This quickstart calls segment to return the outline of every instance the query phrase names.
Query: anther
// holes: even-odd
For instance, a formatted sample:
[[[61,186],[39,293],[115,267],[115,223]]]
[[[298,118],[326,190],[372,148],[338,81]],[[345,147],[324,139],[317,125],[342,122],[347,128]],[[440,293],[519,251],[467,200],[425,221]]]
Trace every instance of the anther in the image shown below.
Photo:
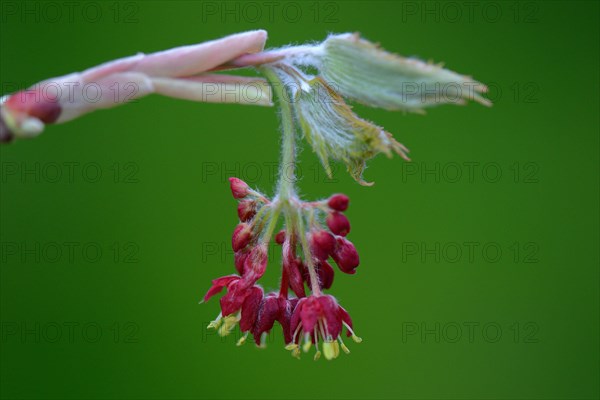
[[[221,325],[222,321],[222,315],[220,312],[219,314],[215,320],[211,321],[207,327],[207,329],[216,329]]]
[[[361,343],[362,342],[362,338],[361,338],[357,336],[353,333],[352,335],[352,339],[357,343]]]
[[[344,343],[341,337],[338,337],[338,338],[340,345],[341,349],[347,354],[350,354],[350,350],[349,349]]]
[[[241,337],[236,344],[238,346],[242,346],[246,341],[248,334],[248,332],[247,331],[244,335],[244,336]]]

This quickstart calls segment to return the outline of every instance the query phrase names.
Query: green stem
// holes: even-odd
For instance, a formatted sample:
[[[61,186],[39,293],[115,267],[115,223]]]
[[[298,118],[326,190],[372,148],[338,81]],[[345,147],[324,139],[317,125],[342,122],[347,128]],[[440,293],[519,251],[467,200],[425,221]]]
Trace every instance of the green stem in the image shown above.
[[[272,209],[272,214],[267,226],[267,227],[262,237],[262,240],[267,246],[270,241],[278,222],[280,212],[279,209],[274,209],[273,211]]]
[[[284,84],[272,67],[263,66],[259,69],[265,76],[269,82],[278,100],[281,111],[282,127],[282,154],[277,192],[277,197],[285,217],[288,235],[292,232],[298,232],[300,239],[300,244],[303,250],[304,259],[309,272],[312,293],[317,296],[321,294],[317,273],[313,264],[303,219],[302,210],[295,208],[294,204],[298,204],[295,191],[296,136],[294,125],[292,108],[290,103],[291,99],[286,93],[286,89]]]
[[[273,69],[269,67],[263,67],[259,69],[267,78],[278,100],[281,111],[282,127],[282,155],[279,173],[278,192],[279,199],[285,202],[295,195],[295,173],[296,141],[292,110],[290,103],[290,97],[286,95],[286,90],[284,84]]]
[[[318,278],[313,262],[312,256],[308,242],[307,237],[304,233],[305,229],[302,213],[300,211],[299,215],[298,222],[299,231],[301,232],[300,237],[301,246],[303,250],[305,263],[308,269],[311,282],[311,290],[315,296],[320,296],[321,292]]]

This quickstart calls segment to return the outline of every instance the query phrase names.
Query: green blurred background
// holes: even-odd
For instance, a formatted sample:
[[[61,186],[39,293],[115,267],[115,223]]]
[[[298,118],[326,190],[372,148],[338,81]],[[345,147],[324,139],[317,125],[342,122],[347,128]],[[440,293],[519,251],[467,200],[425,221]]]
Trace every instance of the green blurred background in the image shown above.
[[[198,305],[212,278],[234,272],[228,242],[237,219],[226,178],[237,175],[265,192],[272,192],[279,145],[278,122],[274,108],[194,103],[154,96],[120,108],[97,112],[61,126],[50,126],[40,138],[1,147],[1,398],[158,398],[342,399],[399,398],[432,399],[567,398],[590,399],[599,397],[599,254],[598,250],[599,12],[598,2],[431,2],[395,1],[293,2],[208,2],[174,1],[52,3],[3,1],[0,18],[1,93],[140,51],[151,52],[259,27],[270,31],[269,47],[323,39],[330,32],[357,31],[391,51],[433,60],[491,85],[492,109],[476,104],[435,108],[423,116],[356,107],[359,113],[385,127],[412,150],[413,164],[377,157],[364,175],[377,184],[369,189],[356,185],[339,166],[333,180],[327,180],[308,146],[302,153],[302,193],[309,200],[341,191],[351,196],[352,239],[362,256],[357,276],[338,275],[331,291],[351,313],[363,344],[350,344],[352,354],[330,362],[290,358],[277,331],[266,350],[235,346],[235,336],[222,340],[204,327],[218,312],[218,301]],[[274,261],[263,280],[266,288],[276,288],[280,268]]]

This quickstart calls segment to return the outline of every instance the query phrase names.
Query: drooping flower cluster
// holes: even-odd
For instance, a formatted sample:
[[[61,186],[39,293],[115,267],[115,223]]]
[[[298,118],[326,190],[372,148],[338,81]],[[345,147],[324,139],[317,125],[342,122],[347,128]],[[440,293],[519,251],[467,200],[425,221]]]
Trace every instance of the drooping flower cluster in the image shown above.
[[[354,333],[350,316],[331,295],[321,292],[331,288],[334,278],[333,262],[343,273],[354,274],[359,264],[359,257],[355,247],[346,237],[350,231],[350,224],[344,213],[348,209],[349,197],[339,194],[322,201],[304,202],[297,195],[292,177],[296,160],[296,130],[300,131],[320,159],[327,174],[331,176],[330,160],[342,162],[355,181],[367,186],[372,184],[363,179],[366,162],[381,153],[391,157],[394,152],[408,161],[408,149],[382,128],[359,117],[344,100],[349,99],[371,106],[393,110],[420,111],[424,108],[445,103],[463,104],[468,98],[487,104],[480,94],[487,88],[471,79],[436,66],[390,54],[355,35],[332,35],[319,45],[285,48],[265,53],[243,56],[231,62],[231,66],[256,65],[272,87],[280,106],[282,125],[282,156],[278,187],[273,199],[268,199],[237,178],[231,178],[231,187],[234,197],[239,200],[238,211],[240,222],[233,234],[232,243],[238,275],[216,279],[206,298],[226,286],[227,293],[221,300],[221,315],[209,325],[218,328],[220,334],[228,334],[238,321],[243,335],[240,345],[250,333],[258,345],[264,344],[264,338],[276,321],[281,325],[286,346],[295,357],[315,346],[315,360],[322,355],[327,359],[337,358],[340,349],[349,352],[342,339],[342,329],[357,342],[362,341]],[[284,228],[274,235],[275,242],[282,246],[281,284],[279,291],[267,294],[256,284],[265,271],[267,263],[267,250],[281,214]],[[292,176],[284,172],[283,166],[291,167]],[[289,288],[295,296],[288,295]]]
[[[340,349],[349,352],[342,339],[342,331],[345,326],[347,334],[357,342],[362,341],[353,332],[352,321],[346,310],[338,304],[333,296],[323,294],[322,290],[331,288],[335,273],[329,262],[331,258],[343,273],[354,274],[359,264],[359,257],[355,247],[346,237],[350,230],[350,223],[343,213],[348,208],[349,198],[339,193],[326,200],[314,202],[304,202],[296,197],[286,202],[277,198],[270,200],[238,178],[230,178],[232,195],[238,200],[238,216],[240,221],[232,234],[232,245],[237,275],[230,275],[215,279],[205,296],[204,302],[226,288],[226,292],[220,299],[221,313],[208,327],[217,329],[220,335],[228,335],[238,323],[243,335],[237,345],[243,344],[251,333],[257,345],[264,346],[266,337],[277,321],[281,327],[286,347],[297,358],[300,354],[300,342],[304,341],[303,350],[308,351],[313,344],[316,349],[315,360],[323,354],[326,359],[337,358]],[[256,282],[264,275],[268,262],[268,246],[272,239],[282,247],[282,259],[280,288],[278,292],[265,293]],[[280,214],[284,214],[284,229],[273,236]],[[294,295],[289,295],[290,288]]]
[[[240,344],[251,334],[258,345],[264,345],[265,337],[277,321],[282,328],[285,344],[294,356],[299,356],[301,346],[306,352],[313,344],[316,348],[315,360],[322,354],[328,359],[336,358],[340,349],[349,352],[342,340],[342,329],[358,343],[361,339],[354,335],[350,317],[331,295],[321,292],[331,288],[334,278],[333,262],[343,273],[354,274],[360,262],[356,248],[346,237],[350,231],[350,224],[344,213],[348,207],[348,196],[337,194],[323,201],[303,202],[295,192],[293,171],[296,163],[296,137],[306,138],[328,175],[332,174],[330,161],[341,162],[356,181],[363,185],[372,185],[362,177],[367,161],[381,153],[390,157],[395,153],[408,161],[408,149],[381,127],[358,116],[346,100],[372,107],[423,113],[425,109],[442,104],[464,104],[469,100],[491,105],[482,95],[488,87],[467,76],[450,71],[438,65],[390,53],[355,34],[331,34],[324,42],[263,51],[268,33],[258,29],[199,44],[117,59],[86,70],[43,81],[26,90],[0,97],[0,143],[38,136],[46,125],[67,122],[95,110],[110,108],[153,93],[192,101],[236,103],[271,106],[273,93],[279,102],[282,125],[282,153],[277,191],[271,200],[236,177],[230,180],[233,197],[238,200],[239,223],[231,236],[237,274],[214,279],[203,301],[226,289],[220,300],[221,314],[208,326],[227,336],[238,324],[243,334]],[[257,284],[267,268],[269,246],[272,240],[282,246],[281,286],[278,292],[267,293]],[[213,72],[254,66],[267,79],[214,73]],[[90,85],[98,89],[100,95],[91,101],[79,89]],[[114,87],[126,92],[115,96]],[[283,230],[275,234],[282,218]]]

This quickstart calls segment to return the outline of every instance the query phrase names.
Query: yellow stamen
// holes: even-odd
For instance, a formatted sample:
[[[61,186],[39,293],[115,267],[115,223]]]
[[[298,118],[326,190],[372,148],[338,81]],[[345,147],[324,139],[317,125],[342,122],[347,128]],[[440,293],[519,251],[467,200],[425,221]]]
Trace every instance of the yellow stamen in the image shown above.
[[[352,335],[352,339],[357,343],[361,343],[362,341],[362,339],[360,337],[356,336],[354,332],[350,326],[347,323],[343,322],[343,324],[346,328],[351,334]]]
[[[223,323],[218,332],[220,336],[225,336],[229,335],[234,328],[237,323],[241,318],[239,314],[237,315],[230,315],[226,317],[223,318]]]
[[[290,350],[293,357],[300,359],[300,350],[299,345],[293,342],[285,346],[286,351],[287,350]]]
[[[220,312],[218,316],[215,320],[211,321],[207,327],[207,329],[216,329],[221,325],[222,321],[222,316]]]
[[[240,338],[236,344],[238,346],[242,346],[246,341],[248,335],[248,331],[245,335]]]
[[[304,343],[303,348],[303,350],[305,353],[309,351],[312,345],[312,343],[310,339],[309,339]]]
[[[321,353],[322,352],[317,350],[314,356],[314,360],[316,361],[320,358],[321,354]]]
[[[299,347],[298,346],[297,344],[292,342],[292,343],[287,344],[285,347],[286,350],[290,351],[295,349]]]
[[[341,343],[340,346],[342,349],[346,354],[350,354],[350,351],[348,347],[343,343]]]
[[[207,329],[217,329],[221,323],[221,321],[220,321],[214,320],[216,321],[212,321],[208,324]]]
[[[346,354],[350,354],[350,350],[349,349],[344,343],[341,336],[338,336],[338,340],[341,348]]]
[[[339,347],[337,342],[327,341],[323,342],[323,351],[324,355],[327,360],[331,360],[335,358],[339,355]]]

